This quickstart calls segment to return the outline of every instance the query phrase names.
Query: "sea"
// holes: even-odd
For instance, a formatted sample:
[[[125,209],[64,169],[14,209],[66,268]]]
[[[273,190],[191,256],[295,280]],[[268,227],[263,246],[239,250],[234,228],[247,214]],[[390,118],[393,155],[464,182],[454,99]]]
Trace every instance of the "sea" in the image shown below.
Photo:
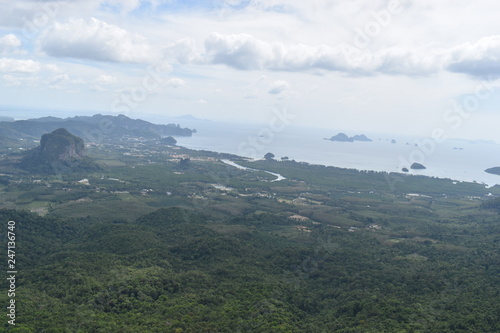
[[[500,144],[490,141],[457,139],[435,140],[431,138],[374,133],[350,133],[341,129],[323,129],[292,126],[281,128],[277,126],[265,125],[192,120],[182,121],[181,127],[195,128],[197,132],[191,137],[176,137],[178,145],[191,149],[229,153],[254,159],[260,159],[269,152],[275,155],[275,159],[287,158],[299,162],[363,170],[394,172],[402,172],[402,167],[409,168],[408,173],[448,179],[458,182],[474,182],[481,183],[488,187],[500,184],[500,176],[486,173],[484,169],[500,166]],[[351,142],[344,142],[325,140],[339,133],[343,132],[350,136],[364,134],[373,141],[370,142],[357,141]],[[409,167],[414,161],[427,167],[421,170],[413,170]]]

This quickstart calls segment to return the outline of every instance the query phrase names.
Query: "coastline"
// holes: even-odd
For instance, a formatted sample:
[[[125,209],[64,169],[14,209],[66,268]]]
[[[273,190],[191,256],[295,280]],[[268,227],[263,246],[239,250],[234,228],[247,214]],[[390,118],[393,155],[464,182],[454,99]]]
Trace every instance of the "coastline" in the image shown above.
[[[291,160],[316,165],[332,166],[363,171],[370,171],[407,174],[448,179],[459,182],[474,182],[488,186],[500,185],[500,176],[486,173],[484,170],[500,165],[500,161],[494,158],[500,154],[500,145],[493,143],[474,142],[460,139],[451,139],[435,147],[431,150],[424,144],[426,139],[393,136],[389,135],[384,136],[367,132],[374,142],[334,142],[322,139],[331,131],[323,129],[293,128],[276,134],[274,138],[266,144],[254,145],[256,149],[250,149],[247,143],[255,139],[254,134],[259,132],[254,125],[222,124],[196,124],[197,134],[188,138],[176,138],[179,146],[195,150],[205,150],[236,155],[243,158],[258,159],[268,152],[275,154],[277,159],[281,157],[287,157]],[[402,167],[409,168],[412,161],[416,161],[426,166],[426,170],[412,170],[408,173],[403,173]],[[390,141],[395,138],[396,144]]]
[[[411,172],[377,170],[366,169],[323,164],[319,163],[313,163],[306,161],[295,161],[297,160],[282,161],[274,160],[278,163],[285,163],[290,162],[311,167],[328,168],[367,173],[378,173],[386,175],[388,183],[391,183],[391,178],[404,177],[422,177],[432,179],[447,181],[455,185],[462,183],[466,183],[476,185],[480,185],[487,189],[497,187],[495,188],[500,188],[500,183],[493,184],[489,184],[472,180],[464,180],[447,177],[439,177],[425,174],[419,170],[411,170]],[[224,163],[242,170],[253,171],[260,171],[265,172],[277,177],[277,179],[270,181],[274,182],[287,179],[283,176],[281,174],[266,170],[247,167],[240,165],[226,158],[219,160]],[[195,149],[183,146],[178,146],[184,149],[191,151],[208,152],[215,154],[224,154],[229,155],[238,160],[245,160],[249,162],[265,161],[262,159],[254,159],[232,153],[215,151],[207,149]],[[491,174],[493,176],[497,175]]]

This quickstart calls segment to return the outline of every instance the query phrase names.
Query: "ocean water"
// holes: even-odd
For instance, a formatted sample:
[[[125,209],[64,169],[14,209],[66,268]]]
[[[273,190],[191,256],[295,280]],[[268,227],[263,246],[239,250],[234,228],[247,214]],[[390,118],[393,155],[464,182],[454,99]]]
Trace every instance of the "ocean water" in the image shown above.
[[[182,126],[196,128],[197,132],[191,137],[177,137],[178,145],[193,149],[230,153],[251,158],[261,158],[270,151],[278,159],[285,156],[296,161],[362,170],[401,172],[402,167],[409,167],[412,162],[422,163],[428,169],[422,170],[410,170],[410,174],[416,174],[463,181],[483,183],[489,186],[500,184],[500,176],[489,174],[483,171],[491,167],[500,166],[500,145],[491,142],[471,141],[459,139],[448,139],[440,143],[428,138],[395,136],[388,134],[366,133],[346,133],[347,135],[366,134],[373,142],[333,142],[325,139],[343,131],[336,129],[317,129],[291,126],[279,131],[272,131],[270,127],[255,124],[221,123],[191,120],[182,122]]]

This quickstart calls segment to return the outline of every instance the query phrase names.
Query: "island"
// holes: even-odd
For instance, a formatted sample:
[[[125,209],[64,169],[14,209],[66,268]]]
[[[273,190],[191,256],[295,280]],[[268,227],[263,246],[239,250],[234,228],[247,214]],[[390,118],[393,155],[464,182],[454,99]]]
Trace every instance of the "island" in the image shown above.
[[[489,168],[484,171],[491,174],[500,175],[500,167],[491,167],[493,168]]]
[[[363,134],[357,135],[350,137],[344,133],[341,132],[336,135],[331,137],[332,138],[325,138],[325,140],[335,141],[346,142],[362,141],[367,142],[371,142],[372,140],[367,137]]]
[[[425,169],[427,168],[423,165],[419,163],[416,162],[414,163],[409,167],[414,170],[417,169]]]

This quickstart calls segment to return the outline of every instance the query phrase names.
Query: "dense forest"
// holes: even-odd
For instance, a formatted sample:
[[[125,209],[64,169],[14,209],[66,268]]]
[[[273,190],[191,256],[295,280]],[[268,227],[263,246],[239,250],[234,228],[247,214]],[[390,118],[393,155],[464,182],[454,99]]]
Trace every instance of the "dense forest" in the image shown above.
[[[447,221],[411,227],[419,230],[419,236],[395,241],[372,232],[353,232],[336,228],[318,227],[309,233],[298,233],[285,237],[278,231],[294,223],[278,214],[259,213],[221,221],[180,208],[163,208],[130,222],[83,219],[55,219],[9,210],[0,211],[4,229],[8,220],[17,221],[19,285],[17,289],[17,332],[28,332],[497,332],[500,328],[498,321],[499,309],[498,228],[498,217],[494,214],[474,224],[463,220],[458,226]]]

